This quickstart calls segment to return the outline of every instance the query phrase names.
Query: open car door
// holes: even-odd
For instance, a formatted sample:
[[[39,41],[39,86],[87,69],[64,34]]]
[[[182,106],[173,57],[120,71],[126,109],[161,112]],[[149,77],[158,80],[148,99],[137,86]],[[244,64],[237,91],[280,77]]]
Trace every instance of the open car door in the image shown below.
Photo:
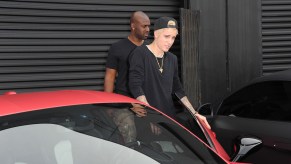
[[[196,128],[192,129],[192,127],[187,126],[192,130],[197,130],[202,131],[203,135],[199,137],[206,142],[212,148],[222,157],[226,160],[229,161],[237,162],[238,161],[252,150],[262,144],[262,140],[252,137],[242,137],[238,139],[237,140],[235,145],[234,146],[234,153],[231,158],[230,156],[225,150],[217,139],[216,136],[215,132],[208,128],[207,127],[205,123],[194,114],[191,111],[186,104],[184,104],[181,100],[180,102],[189,112],[193,118],[193,120],[194,120],[192,124],[193,126],[197,125]]]

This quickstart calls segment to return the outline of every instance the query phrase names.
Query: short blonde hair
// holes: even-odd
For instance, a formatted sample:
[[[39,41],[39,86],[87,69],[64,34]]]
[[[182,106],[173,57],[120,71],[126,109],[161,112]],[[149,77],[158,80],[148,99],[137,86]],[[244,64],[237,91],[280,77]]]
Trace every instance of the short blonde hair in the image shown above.
[[[178,30],[174,28],[162,28],[164,29],[155,30],[154,33],[154,37],[155,39],[156,35],[158,36],[162,33],[167,29],[173,29],[177,31],[177,35],[178,34]]]

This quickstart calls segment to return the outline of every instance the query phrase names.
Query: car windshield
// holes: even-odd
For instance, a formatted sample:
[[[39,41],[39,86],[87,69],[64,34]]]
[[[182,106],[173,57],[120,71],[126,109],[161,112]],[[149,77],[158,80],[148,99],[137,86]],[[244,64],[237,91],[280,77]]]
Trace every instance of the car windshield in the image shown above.
[[[136,116],[129,108],[130,104],[86,104],[88,105],[68,106],[42,110],[12,115],[0,118],[0,155],[1,163],[10,164],[88,164],[106,163],[109,164],[118,163],[122,164],[145,163],[179,164],[208,163],[226,163],[215,154],[215,153],[184,129],[166,117],[151,109],[147,108],[147,116],[143,117]]]

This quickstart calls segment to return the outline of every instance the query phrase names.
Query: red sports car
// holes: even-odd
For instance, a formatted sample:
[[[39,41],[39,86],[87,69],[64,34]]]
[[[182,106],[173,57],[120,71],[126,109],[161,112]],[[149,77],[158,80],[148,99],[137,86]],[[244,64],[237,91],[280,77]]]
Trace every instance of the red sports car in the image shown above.
[[[106,164],[116,163],[123,164],[148,164],[152,163],[173,164],[216,163],[238,163],[230,160],[238,161],[239,157],[244,155],[246,152],[238,150],[236,156],[231,159],[217,141],[214,134],[211,130],[205,129],[201,123],[200,126],[201,130],[209,143],[205,143],[199,138],[180,124],[165,115],[156,109],[145,105],[134,99],[120,95],[95,91],[74,90],[22,93],[9,92],[0,96],[0,155],[1,163],[6,164],[95,164],[99,163]],[[147,112],[147,116],[139,117],[130,110],[133,104],[140,104]]]

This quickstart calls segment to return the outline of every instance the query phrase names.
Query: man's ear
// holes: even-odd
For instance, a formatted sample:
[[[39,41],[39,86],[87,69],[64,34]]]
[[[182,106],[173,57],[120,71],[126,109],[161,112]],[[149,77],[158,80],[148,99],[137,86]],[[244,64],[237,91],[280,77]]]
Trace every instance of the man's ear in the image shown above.
[[[132,30],[135,30],[135,24],[133,23],[130,24]]]
[[[155,31],[154,32],[154,38],[156,38],[160,35],[161,31],[162,30],[157,30]]]

